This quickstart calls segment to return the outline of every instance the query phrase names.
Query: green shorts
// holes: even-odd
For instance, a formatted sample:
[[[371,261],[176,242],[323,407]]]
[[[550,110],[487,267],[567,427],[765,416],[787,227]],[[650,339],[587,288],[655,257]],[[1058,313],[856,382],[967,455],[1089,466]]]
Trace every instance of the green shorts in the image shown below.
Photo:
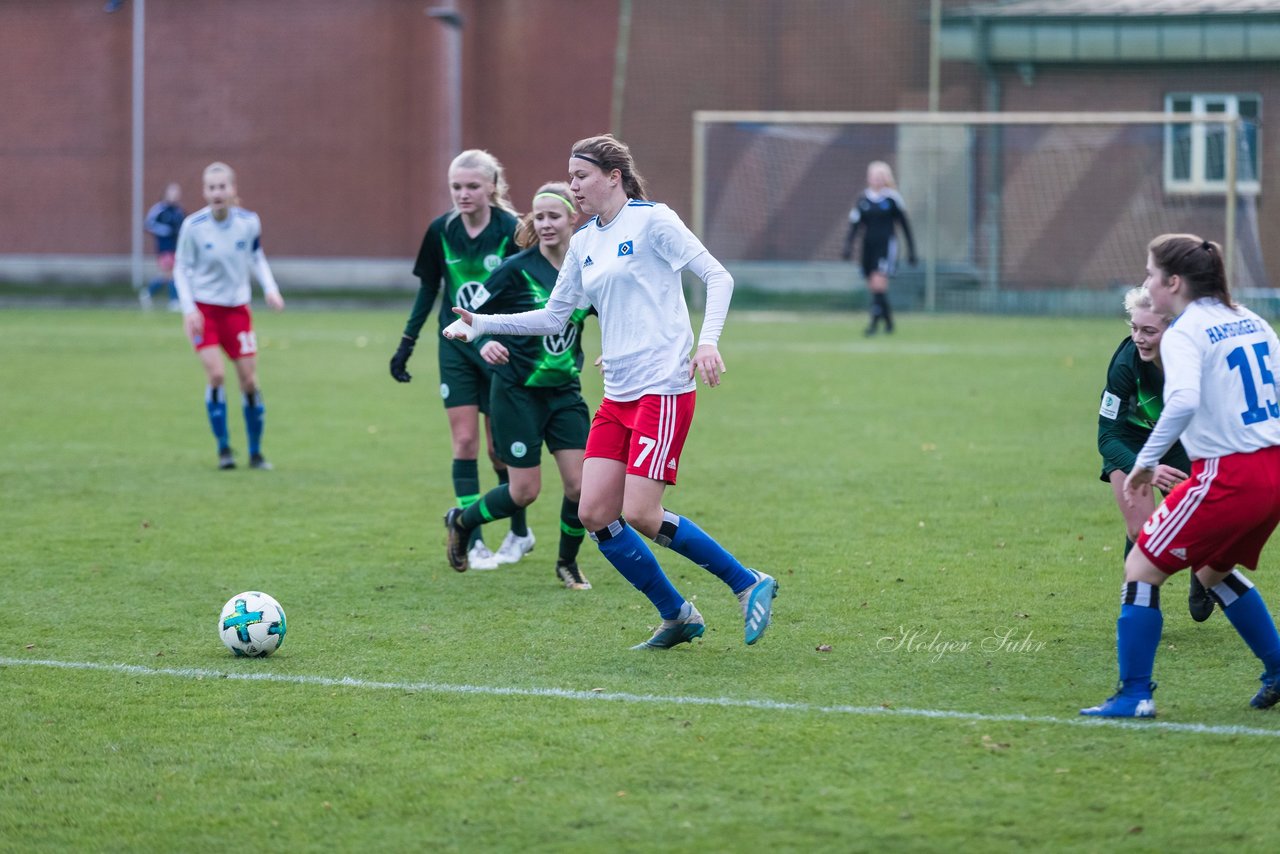
[[[440,393],[446,409],[461,406],[478,406],[482,413],[489,413],[490,382],[492,373],[471,344],[441,337],[438,348],[440,375]]]
[[[589,410],[577,387],[535,388],[514,385],[496,375],[492,380],[489,413],[495,450],[500,459],[512,468],[533,468],[540,465],[541,446],[545,443],[549,452],[571,449],[584,449],[590,425]]]

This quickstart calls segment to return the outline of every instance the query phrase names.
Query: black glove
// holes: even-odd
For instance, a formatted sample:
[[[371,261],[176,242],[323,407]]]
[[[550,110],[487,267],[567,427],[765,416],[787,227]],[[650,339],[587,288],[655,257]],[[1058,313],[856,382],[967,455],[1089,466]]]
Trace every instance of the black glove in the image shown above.
[[[407,370],[407,363],[414,350],[416,339],[404,335],[397,350],[390,361],[390,375],[399,382],[406,383],[412,379]]]

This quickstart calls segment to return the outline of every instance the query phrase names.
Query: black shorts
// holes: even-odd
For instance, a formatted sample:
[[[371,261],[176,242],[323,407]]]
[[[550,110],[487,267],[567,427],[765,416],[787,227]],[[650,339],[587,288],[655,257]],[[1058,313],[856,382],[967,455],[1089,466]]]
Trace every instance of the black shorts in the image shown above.
[[[589,410],[577,387],[543,388],[517,386],[496,375],[491,384],[489,413],[495,452],[502,461],[512,468],[533,468],[540,465],[541,446],[545,443],[550,452],[570,449],[585,449],[590,423]]]
[[[478,406],[482,413],[489,413],[489,397],[492,372],[479,356],[472,344],[441,337],[438,348],[440,376],[440,393],[446,409],[461,406]]]

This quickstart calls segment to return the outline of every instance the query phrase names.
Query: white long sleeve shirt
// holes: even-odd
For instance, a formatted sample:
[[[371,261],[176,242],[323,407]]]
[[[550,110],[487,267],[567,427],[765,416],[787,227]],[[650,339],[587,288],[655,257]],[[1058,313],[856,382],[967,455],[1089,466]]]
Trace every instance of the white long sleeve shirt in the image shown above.
[[[690,373],[693,333],[681,283],[681,271],[688,268],[707,286],[706,310],[698,343],[718,345],[734,287],[732,277],[670,208],[663,204],[631,199],[606,226],[594,217],[573,235],[553,291],[544,309],[513,315],[476,315],[473,325],[477,334],[552,334],[562,329],[573,311],[593,304],[600,316],[605,397],[622,403],[649,394],[671,395],[692,391],[696,387]]]
[[[1161,360],[1165,375],[1163,412],[1136,460],[1138,466],[1153,470],[1163,455],[1178,437],[1192,460],[1222,457],[1233,453],[1247,453],[1280,444],[1280,393],[1276,372],[1280,370],[1280,340],[1269,324],[1244,306],[1232,310],[1216,299],[1205,298],[1191,303],[1161,337]]]
[[[231,207],[226,218],[220,222],[214,218],[210,209],[205,207],[184,220],[179,233],[174,272],[175,284],[183,314],[194,312],[196,302],[224,306],[247,305],[251,299],[250,270],[257,277],[265,293],[280,292],[260,245],[261,223],[257,214],[239,207]]]

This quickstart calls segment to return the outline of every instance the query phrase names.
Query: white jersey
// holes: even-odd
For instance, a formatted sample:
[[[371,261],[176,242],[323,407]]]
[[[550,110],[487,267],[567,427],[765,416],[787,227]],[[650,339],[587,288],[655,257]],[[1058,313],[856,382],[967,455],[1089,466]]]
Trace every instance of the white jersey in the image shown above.
[[[544,334],[543,326],[558,332],[573,309],[594,305],[600,317],[605,397],[622,403],[648,394],[671,395],[692,391],[696,387],[690,373],[693,333],[679,272],[701,257],[691,268],[708,284],[707,308],[700,343],[716,345],[728,307],[733,280],[671,209],[659,203],[631,199],[606,226],[593,217],[572,236],[557,282],[545,309],[520,315],[477,315],[474,324],[477,334]]]
[[[251,301],[250,270],[254,269],[265,292],[279,291],[260,248],[261,223],[257,214],[238,207],[229,208],[227,217],[220,222],[213,218],[210,208],[205,207],[184,220],[179,233],[175,264],[175,284],[183,313],[195,311],[195,302],[224,306],[238,306],[247,304]]]
[[[1153,470],[1163,452],[1179,437],[1192,460],[1215,458],[1237,453],[1248,453],[1280,444],[1280,393],[1275,372],[1280,371],[1280,340],[1269,324],[1244,306],[1232,309],[1215,299],[1207,298],[1194,301],[1168,328],[1161,339],[1161,360],[1165,374],[1163,412],[1138,458],[1138,465]]]

